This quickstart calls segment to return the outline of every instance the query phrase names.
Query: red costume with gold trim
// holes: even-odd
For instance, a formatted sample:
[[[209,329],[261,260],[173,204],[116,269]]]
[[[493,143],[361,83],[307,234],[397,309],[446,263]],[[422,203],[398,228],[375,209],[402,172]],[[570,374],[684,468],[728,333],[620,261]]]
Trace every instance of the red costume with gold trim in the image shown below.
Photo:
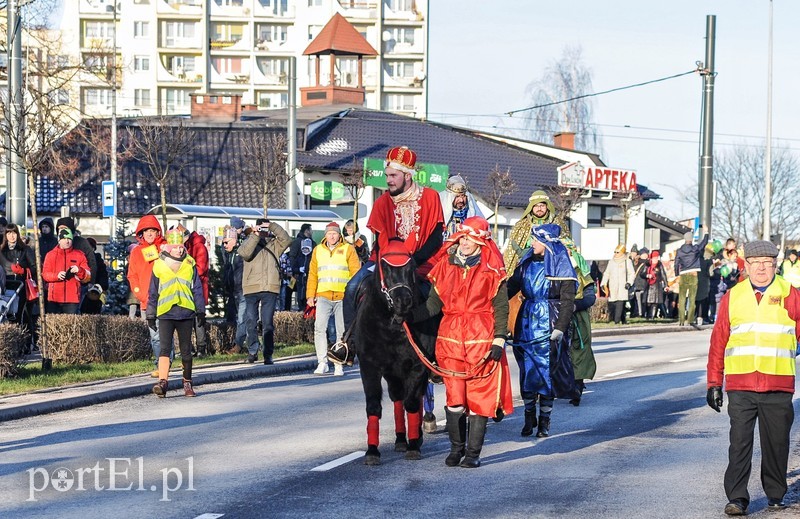
[[[491,349],[495,334],[495,321],[493,301],[506,276],[502,256],[489,235],[487,223],[484,236],[472,240],[478,242],[483,241],[480,262],[473,267],[464,267],[455,263],[454,256],[455,252],[436,256],[439,260],[428,275],[443,305],[443,317],[439,328],[436,346],[436,358],[439,366],[445,369],[461,372],[468,372],[481,362]],[[445,377],[447,405],[452,407],[465,405],[471,413],[481,416],[494,417],[500,408],[506,416],[513,411],[512,394],[507,358],[504,354],[499,361],[488,360],[474,377],[468,380],[450,377]],[[453,246],[466,234],[469,240],[475,232],[465,230],[452,235],[443,246],[443,250]],[[467,228],[472,219],[486,221],[479,217],[466,219],[462,226]]]

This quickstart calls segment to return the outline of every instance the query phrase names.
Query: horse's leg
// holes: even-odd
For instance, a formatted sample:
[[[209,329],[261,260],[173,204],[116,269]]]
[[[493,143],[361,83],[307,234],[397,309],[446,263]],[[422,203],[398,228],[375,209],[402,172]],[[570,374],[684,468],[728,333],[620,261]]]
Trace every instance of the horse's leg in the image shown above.
[[[407,384],[407,394],[404,400],[404,406],[407,413],[408,423],[408,449],[404,458],[411,460],[416,460],[421,459],[420,449],[423,441],[422,434],[422,416],[423,412],[422,403],[422,394],[424,393],[427,379],[423,374],[412,372],[410,379]],[[420,371],[421,369],[413,371]]]
[[[380,437],[379,421],[382,414],[382,408],[381,403],[382,393],[381,378],[377,367],[368,365],[363,362],[359,364],[362,382],[366,401],[367,425],[367,441],[368,447],[365,456],[364,464],[368,465],[380,465],[379,437]]]
[[[393,376],[386,375],[389,395],[394,404],[395,432],[396,432],[395,451],[400,452],[406,452],[408,445],[406,437],[406,428],[405,411],[403,401],[404,397],[402,381]]]

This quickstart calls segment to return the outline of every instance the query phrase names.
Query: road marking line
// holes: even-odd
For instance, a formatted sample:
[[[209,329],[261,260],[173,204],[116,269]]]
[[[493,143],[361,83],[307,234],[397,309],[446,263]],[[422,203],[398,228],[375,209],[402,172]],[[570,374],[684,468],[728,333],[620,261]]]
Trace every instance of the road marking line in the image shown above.
[[[364,456],[364,453],[361,451],[357,451],[329,462],[311,469],[311,471],[318,471],[320,472],[327,471],[334,468],[354,460]]]
[[[684,362],[696,359],[699,357],[685,357],[687,358],[682,358],[669,361],[672,363],[675,363]]]
[[[205,513],[193,518],[196,519],[217,519],[225,515],[223,514],[209,513]]]
[[[632,370],[623,370],[621,371],[615,372],[604,375],[602,378],[608,378],[626,374],[631,373],[634,371]]]
[[[441,420],[436,422],[436,425],[439,426],[445,426],[446,424],[446,418],[445,420]]]

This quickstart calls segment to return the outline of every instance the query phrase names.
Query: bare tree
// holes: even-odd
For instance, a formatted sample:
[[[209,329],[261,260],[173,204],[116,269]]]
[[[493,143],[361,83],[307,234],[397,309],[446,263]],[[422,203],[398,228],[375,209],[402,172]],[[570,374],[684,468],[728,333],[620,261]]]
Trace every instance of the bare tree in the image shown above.
[[[264,217],[267,217],[270,197],[284,192],[286,184],[290,179],[286,166],[287,136],[282,132],[265,132],[262,128],[254,131],[249,131],[243,134],[240,142],[241,150],[238,156],[234,160],[236,168],[240,170],[248,181],[257,189],[261,196]]]
[[[163,228],[167,230],[166,191],[167,182],[172,175],[178,175],[185,168],[191,164],[195,134],[184,125],[183,119],[162,116],[140,121],[138,126],[129,127],[127,143],[129,152],[131,157],[147,165],[149,171],[159,188]]]
[[[567,188],[555,186],[543,187],[547,195],[553,205],[554,211],[554,223],[558,224],[562,230],[562,236],[570,236],[571,232],[569,222],[572,214],[583,202],[583,195],[586,191],[579,188]]]
[[[628,241],[630,222],[630,218],[640,213],[638,212],[644,210],[643,197],[637,190],[626,194],[622,194],[618,197],[614,197],[617,207],[619,207],[621,211],[621,216],[624,223],[624,228],[623,243],[627,243]]]
[[[488,175],[489,186],[489,190],[482,194],[485,200],[494,207],[494,227],[493,234],[497,237],[498,229],[498,218],[499,206],[503,197],[516,191],[518,187],[512,178],[508,167],[504,172],[500,167],[498,163]]]
[[[354,225],[354,229],[356,228],[359,215],[359,201],[365,190],[366,185],[364,181],[364,173],[363,161],[359,162],[355,156],[353,159],[353,165],[350,171],[342,175],[342,183],[354,202],[353,219]]]
[[[593,92],[591,70],[583,63],[581,46],[565,46],[560,59],[553,61],[545,70],[543,76],[528,86],[528,97],[532,106],[537,107],[526,112],[525,126],[528,138],[540,142],[551,142],[553,135],[562,132],[571,132],[575,134],[575,144],[577,149],[598,153],[602,153],[602,138],[593,122],[594,116],[593,102],[591,98],[572,99]]]

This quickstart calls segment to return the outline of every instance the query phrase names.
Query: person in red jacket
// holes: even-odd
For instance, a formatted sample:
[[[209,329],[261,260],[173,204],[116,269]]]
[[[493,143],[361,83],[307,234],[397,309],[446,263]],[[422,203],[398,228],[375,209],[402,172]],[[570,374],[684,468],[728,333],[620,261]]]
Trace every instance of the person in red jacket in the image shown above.
[[[204,298],[204,306],[208,304],[209,294],[209,259],[208,250],[206,246],[206,238],[194,231],[190,232],[180,224],[174,228],[183,234],[184,240],[184,246],[188,255],[194,259],[196,267],[202,286]],[[196,346],[196,354],[205,355],[207,351],[207,343],[205,327],[195,323]]]
[[[786,478],[790,448],[790,431],[794,418],[793,396],[795,385],[797,343],[800,338],[800,292],[776,273],[777,246],[767,241],[754,241],[744,245],[745,265],[749,279],[739,282],[721,298],[710,342],[707,371],[707,404],[718,413],[723,403],[723,378],[728,397],[728,412],[730,419],[729,463],[724,476],[724,488],[729,501],[723,511],[728,515],[746,515],[750,499],[747,487],[751,471],[755,424],[758,420],[761,446],[761,480],[770,511],[785,508],[783,499],[788,487]]]
[[[141,310],[141,319],[145,318],[149,290],[154,262],[159,256],[161,245],[166,244],[162,234],[162,229],[155,215],[145,215],[140,219],[135,232],[139,244],[130,252],[127,276],[131,291],[139,302]],[[155,360],[155,365],[157,369],[160,350],[160,341],[158,332],[151,330],[150,337]],[[158,378],[158,370],[152,372],[153,378]]]
[[[81,281],[90,277],[91,273],[85,254],[73,248],[73,235],[71,229],[65,228],[58,232],[58,246],[50,251],[46,256],[42,270],[42,278],[49,284],[48,291],[47,311],[54,314],[77,314],[80,301],[80,291]]]

